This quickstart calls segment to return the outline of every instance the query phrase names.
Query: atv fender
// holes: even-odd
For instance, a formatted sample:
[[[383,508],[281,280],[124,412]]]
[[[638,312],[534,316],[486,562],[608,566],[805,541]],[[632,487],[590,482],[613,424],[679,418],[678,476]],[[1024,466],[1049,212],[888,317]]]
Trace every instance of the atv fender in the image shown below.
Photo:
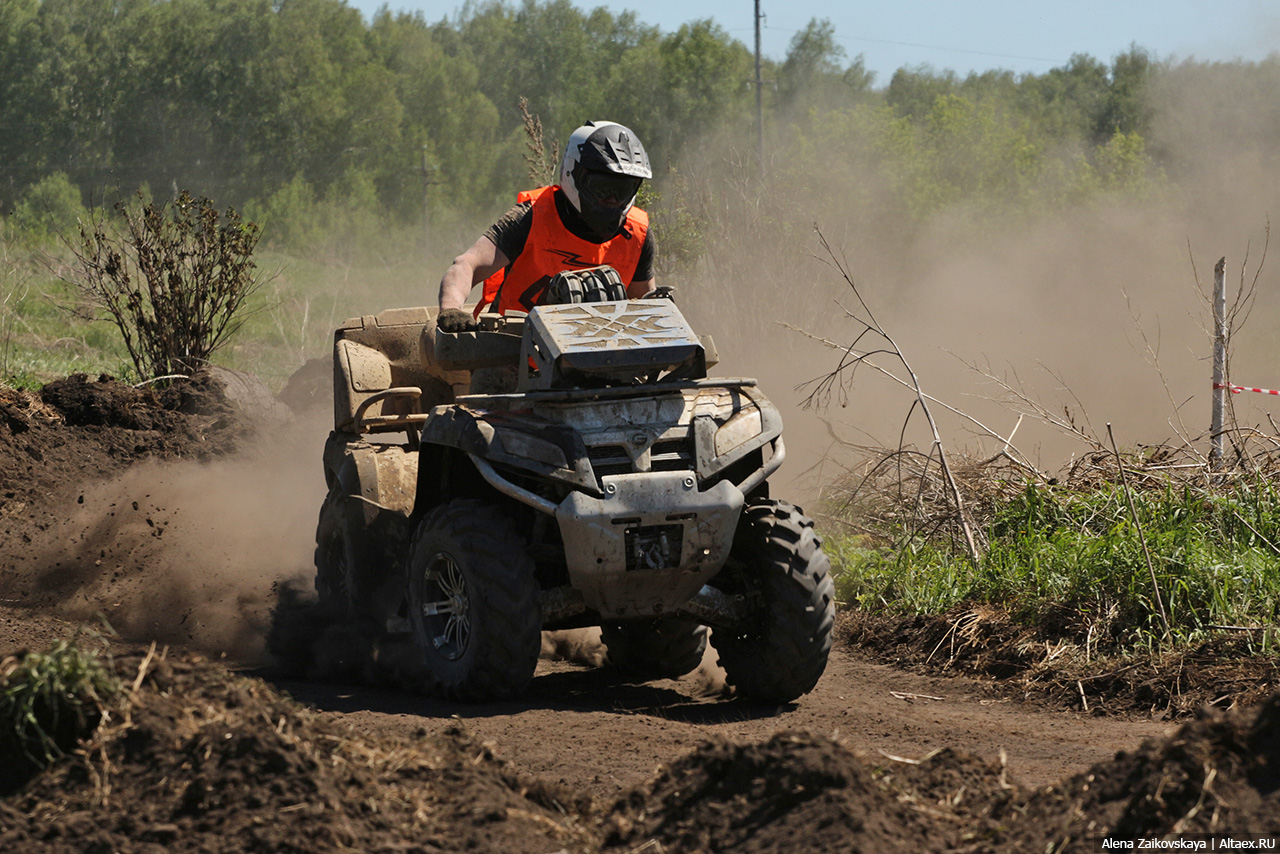
[[[586,489],[599,496],[599,490],[590,466],[587,450],[580,435],[573,429],[526,412],[478,411],[461,405],[435,407],[423,429],[420,440],[423,447],[434,445],[455,448],[498,465],[503,465],[537,476],[561,482],[576,489]]]
[[[325,450],[326,476],[331,487],[335,482],[341,485],[341,492],[362,502],[365,525],[371,524],[380,513],[388,511],[407,517],[412,514],[417,484],[418,455],[405,446],[400,445],[368,443],[335,431],[330,437]]]

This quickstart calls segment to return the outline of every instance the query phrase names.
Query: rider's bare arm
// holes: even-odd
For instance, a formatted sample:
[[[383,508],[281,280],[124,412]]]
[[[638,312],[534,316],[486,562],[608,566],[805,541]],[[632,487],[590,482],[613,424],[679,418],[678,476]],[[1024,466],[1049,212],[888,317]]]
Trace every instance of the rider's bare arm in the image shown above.
[[[486,236],[482,236],[468,249],[456,258],[441,279],[439,293],[439,305],[441,309],[460,308],[464,305],[473,287],[510,263],[506,255]]]
[[[656,277],[643,281],[632,281],[627,287],[627,294],[630,299],[640,299],[655,287]]]

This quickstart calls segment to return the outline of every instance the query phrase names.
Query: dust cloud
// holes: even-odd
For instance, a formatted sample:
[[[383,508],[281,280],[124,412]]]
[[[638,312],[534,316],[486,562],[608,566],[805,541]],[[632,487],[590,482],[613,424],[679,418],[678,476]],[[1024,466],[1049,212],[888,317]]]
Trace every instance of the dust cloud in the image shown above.
[[[704,651],[702,660],[696,670],[687,677],[692,680],[695,687],[693,695],[706,698],[729,696],[733,689],[729,686],[725,672],[718,662],[718,652],[714,649],[714,638]]]
[[[542,636],[541,657],[545,659],[556,659],[568,661],[588,667],[600,667],[605,664],[607,651],[601,640],[599,627],[545,632]]]
[[[1121,447],[1189,441],[1207,453],[1212,369],[1211,313],[1207,299],[1217,259],[1226,256],[1229,290],[1257,285],[1251,311],[1232,339],[1231,381],[1247,386],[1280,388],[1276,258],[1262,266],[1271,213],[1280,207],[1280,116],[1269,102],[1274,89],[1230,104],[1204,69],[1185,74],[1174,68],[1162,76],[1149,149],[1171,172],[1143,198],[1102,198],[1049,215],[1013,216],[958,209],[910,232],[868,210],[823,197],[808,200],[810,220],[775,237],[756,234],[729,247],[676,292],[696,328],[715,335],[721,361],[716,374],[755,376],[784,415],[788,462],[775,481],[775,494],[803,502],[814,502],[858,453],[851,445],[896,448],[902,440],[925,449],[933,440],[909,390],[864,367],[825,398],[810,399],[811,381],[837,368],[841,355],[788,326],[848,347],[863,330],[845,311],[865,314],[859,295],[908,360],[924,391],[986,426],[1001,439],[933,403],[946,450],[985,456],[1008,440],[1042,471],[1055,475],[1089,444],[1029,413],[1030,402],[1106,444],[1108,423]],[[1270,422],[1280,398],[1255,394],[1231,395],[1238,423],[1275,434]],[[827,240],[857,285],[856,295],[834,267],[816,232]],[[872,360],[905,379],[906,371],[891,355],[881,353]],[[857,342],[861,350],[885,348],[885,339],[870,335]]]
[[[112,480],[85,489],[74,507],[52,533],[48,550],[37,562],[47,568],[37,586],[61,615],[89,620],[100,616],[123,638],[182,644],[216,657],[225,655],[245,664],[260,662],[277,586],[290,579],[310,578],[316,514],[325,493],[319,460],[324,434],[292,426],[281,434],[260,437],[257,444],[232,459],[207,464],[192,462],[141,463]]]
[[[544,659],[568,661],[585,667],[596,668],[605,666],[607,659],[607,650],[602,641],[599,627],[543,632],[541,655]],[[724,670],[718,665],[718,654],[710,643],[705,649],[699,666],[685,678],[692,681],[694,697],[714,697],[727,696],[731,690],[728,686]]]

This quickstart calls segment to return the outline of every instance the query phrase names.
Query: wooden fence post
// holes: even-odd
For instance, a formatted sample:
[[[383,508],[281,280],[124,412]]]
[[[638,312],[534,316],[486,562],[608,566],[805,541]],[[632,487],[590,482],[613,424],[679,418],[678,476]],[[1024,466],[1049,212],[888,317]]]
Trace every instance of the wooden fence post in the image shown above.
[[[1210,467],[1214,471],[1221,467],[1223,458],[1224,413],[1227,393],[1226,383],[1227,369],[1227,335],[1225,269],[1225,256],[1215,265],[1213,314],[1214,318],[1213,390],[1212,399]]]

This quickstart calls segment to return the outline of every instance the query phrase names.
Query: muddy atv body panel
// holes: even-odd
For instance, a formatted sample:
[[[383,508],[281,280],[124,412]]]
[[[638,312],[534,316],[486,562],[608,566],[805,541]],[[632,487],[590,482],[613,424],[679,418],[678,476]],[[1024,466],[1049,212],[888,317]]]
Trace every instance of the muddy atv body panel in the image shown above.
[[[409,328],[384,333],[409,314],[371,317],[338,330],[334,381],[352,386],[336,416],[325,462],[331,488],[317,545],[317,588],[342,611],[411,635],[432,690],[461,699],[494,699],[519,693],[532,677],[541,630],[600,625],[612,665],[642,676],[678,676],[698,666],[710,633],[730,682],[748,699],[785,703],[812,689],[826,664],[833,619],[833,591],[826,560],[810,520],[793,507],[768,498],[768,478],[784,460],[781,416],[751,379],[707,378],[716,355],[710,341],[696,335],[670,299],[540,306],[526,316],[486,317],[476,333],[436,334],[429,310],[416,333],[420,359],[433,380],[413,387],[412,368],[370,370],[353,359],[351,339],[364,346],[382,333],[402,345],[416,334]],[[467,394],[462,372],[514,363],[515,387],[501,393]],[[376,441],[398,429],[406,436],[400,444]]]

